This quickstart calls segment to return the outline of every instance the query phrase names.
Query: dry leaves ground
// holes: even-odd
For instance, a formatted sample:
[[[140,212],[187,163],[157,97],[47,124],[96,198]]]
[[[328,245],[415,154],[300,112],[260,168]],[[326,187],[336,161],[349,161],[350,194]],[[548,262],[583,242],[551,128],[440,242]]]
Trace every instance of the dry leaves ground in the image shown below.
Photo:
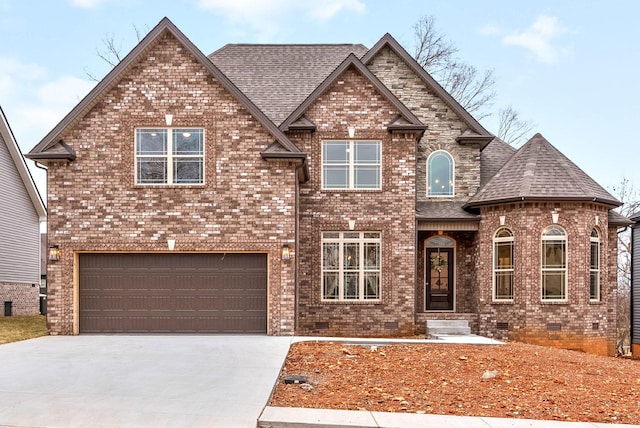
[[[351,345],[335,342],[302,342],[292,346],[270,402],[270,406],[316,408],[521,418],[551,420],[640,424],[640,361],[636,360],[598,356],[577,352],[516,343],[502,345],[398,344],[383,346]],[[312,388],[298,384],[284,384],[284,375],[307,375]]]

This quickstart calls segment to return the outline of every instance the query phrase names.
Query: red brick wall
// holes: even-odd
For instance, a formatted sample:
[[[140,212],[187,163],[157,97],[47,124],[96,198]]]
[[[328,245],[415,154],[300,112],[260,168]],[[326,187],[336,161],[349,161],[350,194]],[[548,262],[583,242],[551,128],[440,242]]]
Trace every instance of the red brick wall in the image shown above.
[[[598,204],[572,203],[520,203],[482,209],[483,220],[480,225],[479,236],[479,266],[478,275],[480,279],[479,316],[480,334],[501,339],[511,339],[602,354],[613,354],[615,350],[616,320],[616,296],[615,265],[617,250],[607,223],[607,208]],[[568,267],[567,302],[541,302],[540,241],[542,229],[552,223],[551,210],[559,211],[558,225],[564,228],[567,233]],[[492,237],[500,226],[499,219],[501,215],[505,216],[505,226],[513,230],[515,241],[515,294],[513,303],[502,303],[492,302]],[[601,239],[601,302],[589,302],[590,232],[595,227],[599,230]],[[496,323],[508,323],[508,330],[498,330]]]
[[[299,147],[308,154],[311,180],[301,186],[300,209],[300,258],[297,333],[302,334],[353,336],[390,336],[414,333],[415,237],[415,136],[411,134],[389,133],[385,127],[399,114],[391,104],[378,94],[369,82],[352,69],[348,69],[304,114],[318,126],[314,134],[292,134]],[[355,231],[382,231],[382,301],[378,303],[321,302],[321,231],[349,231],[348,220],[355,220]],[[381,191],[322,191],[321,186],[321,144],[323,140],[348,139],[347,126],[356,126],[355,139],[382,141],[382,160],[383,178]],[[327,328],[317,328],[317,323],[327,323]]]
[[[62,137],[77,153],[77,159],[72,163],[51,164],[48,175],[49,242],[60,246],[62,253],[61,261],[49,264],[49,304],[48,319],[51,332],[57,334],[72,334],[77,308],[74,302],[75,272],[74,253],[81,251],[167,251],[167,238],[176,239],[175,251],[235,251],[266,252],[269,256],[269,322],[267,330],[271,334],[292,334],[294,327],[294,277],[295,253],[290,262],[281,262],[280,255],[282,244],[295,242],[296,179],[292,162],[263,160],[259,153],[275,139],[172,36],[165,36],[140,55],[139,60],[130,67]],[[173,114],[173,127],[202,127],[205,131],[205,184],[200,186],[163,187],[137,186],[134,180],[134,131],[136,127],[165,127],[165,114]]]

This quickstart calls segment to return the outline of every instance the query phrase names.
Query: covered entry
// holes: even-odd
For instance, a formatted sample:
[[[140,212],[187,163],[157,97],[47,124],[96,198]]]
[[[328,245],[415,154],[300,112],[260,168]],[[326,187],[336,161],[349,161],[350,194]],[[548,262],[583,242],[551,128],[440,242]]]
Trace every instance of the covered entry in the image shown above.
[[[267,333],[267,254],[235,254],[189,253],[169,254],[107,253],[79,253],[79,333]]]
[[[426,311],[441,310],[450,311],[454,309],[454,292],[455,280],[454,276],[455,256],[454,250],[455,243],[452,239],[442,236],[438,236],[430,239],[426,242],[425,255],[425,271],[426,275],[425,282],[425,294],[426,298],[425,307]]]

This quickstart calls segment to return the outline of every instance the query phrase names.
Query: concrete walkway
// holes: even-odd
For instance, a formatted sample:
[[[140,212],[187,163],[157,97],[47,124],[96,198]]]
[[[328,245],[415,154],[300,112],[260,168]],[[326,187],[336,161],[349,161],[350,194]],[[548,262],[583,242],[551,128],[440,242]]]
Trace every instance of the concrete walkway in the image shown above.
[[[130,427],[134,428],[161,427],[255,427],[259,416],[267,402],[291,343],[292,337],[242,336],[194,336],[82,335],[78,336],[49,336],[0,346],[0,426],[31,427]]]

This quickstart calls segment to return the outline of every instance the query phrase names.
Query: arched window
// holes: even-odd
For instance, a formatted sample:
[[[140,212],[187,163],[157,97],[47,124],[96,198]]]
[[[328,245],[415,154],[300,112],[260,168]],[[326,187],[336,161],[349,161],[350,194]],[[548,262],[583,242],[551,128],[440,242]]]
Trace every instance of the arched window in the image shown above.
[[[590,241],[590,300],[595,301],[600,301],[600,238],[597,230],[595,228],[591,230]]]
[[[567,299],[567,237],[564,229],[556,225],[552,225],[545,228],[542,233],[541,242],[541,272],[542,300],[555,301],[562,301]]]
[[[454,164],[452,156],[447,151],[439,150],[430,154],[430,155],[427,161],[427,192],[428,196],[454,196]]]
[[[495,233],[493,241],[494,245],[493,254],[493,300],[500,301],[512,301],[514,297],[514,237],[512,232],[507,228],[502,227]]]

